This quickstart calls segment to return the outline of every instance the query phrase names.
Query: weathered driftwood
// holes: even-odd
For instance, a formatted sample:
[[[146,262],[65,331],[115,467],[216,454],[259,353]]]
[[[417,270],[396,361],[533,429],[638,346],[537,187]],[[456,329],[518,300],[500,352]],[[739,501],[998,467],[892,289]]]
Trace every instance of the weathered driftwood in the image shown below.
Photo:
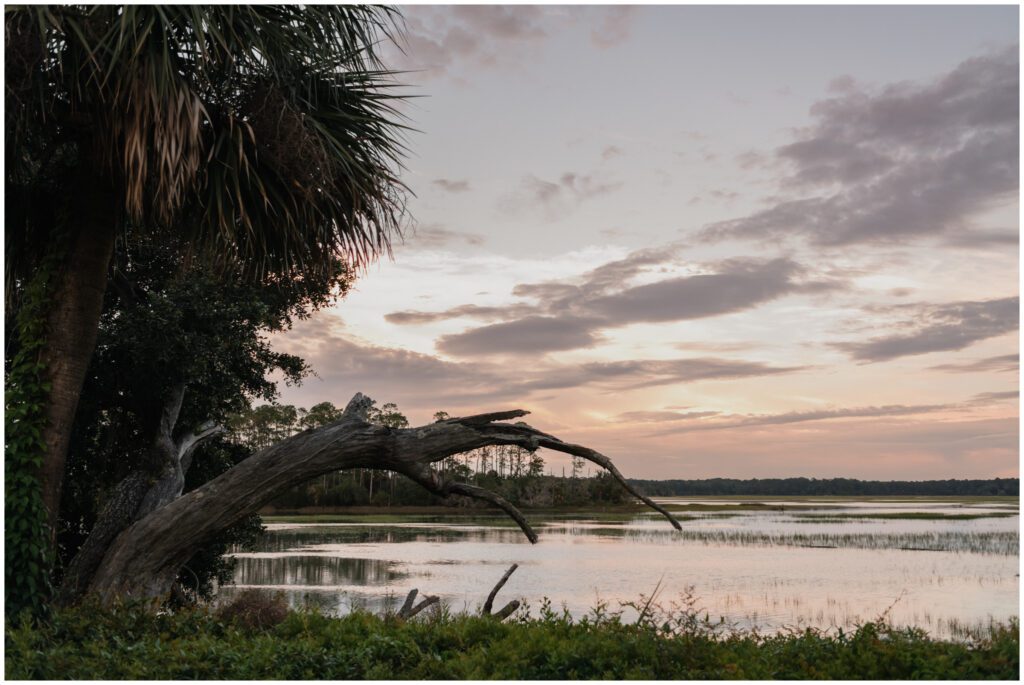
[[[538,539],[525,517],[511,503],[483,488],[444,479],[430,465],[449,456],[492,445],[515,445],[532,450],[543,447],[583,458],[608,470],[627,491],[664,515],[678,530],[681,526],[670,513],[631,487],[607,457],[589,448],[566,442],[521,423],[506,423],[529,412],[514,410],[450,419],[415,428],[396,429],[368,423],[367,413],[373,401],[357,392],[338,421],[316,429],[306,430],[259,452],[203,486],[160,507],[125,529],[110,546],[88,585],[89,592],[105,603],[126,599],[156,599],[168,593],[179,570],[198,549],[225,528],[251,514],[288,488],[340,469],[363,468],[389,470],[409,477],[431,492],[444,497],[459,495],[479,499],[501,508],[515,520],[532,543]]]
[[[409,593],[403,605],[398,613],[398,617],[404,619],[412,618],[428,607],[433,605],[439,603],[439,596],[426,596],[419,604],[413,605],[418,592],[414,587]]]
[[[489,615],[492,613],[493,602],[497,594],[506,583],[511,576],[518,568],[518,564],[513,564],[498,581],[489,594],[482,608],[482,613]],[[518,602],[515,603],[518,607]]]
[[[408,594],[405,601],[397,614],[401,617],[405,617],[411,610],[419,589],[413,588]]]
[[[481,610],[481,615],[493,616],[500,621],[511,615],[520,605],[519,600],[512,600],[496,613],[492,613],[493,602],[497,594],[517,568],[519,564],[513,564],[505,573],[490,592]],[[439,602],[439,597],[430,595],[417,605],[413,607],[418,590],[414,588],[409,592],[403,605],[397,614],[399,618],[406,619],[413,617],[427,607]]]

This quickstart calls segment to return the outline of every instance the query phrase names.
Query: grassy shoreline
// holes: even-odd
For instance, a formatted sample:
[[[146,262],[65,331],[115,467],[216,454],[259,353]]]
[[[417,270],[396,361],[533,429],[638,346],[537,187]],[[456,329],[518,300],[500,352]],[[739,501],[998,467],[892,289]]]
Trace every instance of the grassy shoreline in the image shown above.
[[[156,615],[137,608],[109,611],[86,608],[58,611],[44,626],[6,626],[5,677],[9,679],[681,679],[1016,679],[1019,673],[1019,625],[1015,620],[967,643],[934,640],[919,631],[868,623],[853,632],[828,634],[812,630],[779,635],[721,634],[693,617],[681,617],[671,626],[650,620],[642,624],[626,624],[600,613],[578,622],[545,606],[539,618],[523,618],[501,623],[490,617],[452,615],[444,611],[406,621],[359,612],[335,619],[308,611],[289,611],[278,624],[268,627],[229,621],[203,609]]]

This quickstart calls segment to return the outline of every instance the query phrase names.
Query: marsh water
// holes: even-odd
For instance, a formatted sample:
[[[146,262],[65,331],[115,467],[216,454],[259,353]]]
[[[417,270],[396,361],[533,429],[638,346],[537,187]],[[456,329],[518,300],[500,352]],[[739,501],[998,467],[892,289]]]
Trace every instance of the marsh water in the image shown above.
[[[267,530],[256,551],[238,553],[234,582],[219,589],[220,600],[252,587],[283,592],[292,605],[312,604],[332,614],[363,608],[376,611],[399,604],[411,588],[438,596],[454,610],[475,610],[512,562],[520,566],[499,595],[496,606],[519,597],[536,611],[545,597],[580,618],[602,602],[612,610],[658,591],[656,601],[666,609],[688,607],[735,627],[769,631],[810,626],[826,629],[846,629],[884,615],[894,624],[917,626],[938,637],[960,638],[1017,615],[1019,586],[1019,520],[1017,499],[966,500],[916,499],[859,500],[827,498],[743,500],[674,498],[662,500],[682,521],[681,533],[656,514],[618,514],[528,515],[541,539],[532,546],[510,520],[497,516],[353,516],[268,519]]]

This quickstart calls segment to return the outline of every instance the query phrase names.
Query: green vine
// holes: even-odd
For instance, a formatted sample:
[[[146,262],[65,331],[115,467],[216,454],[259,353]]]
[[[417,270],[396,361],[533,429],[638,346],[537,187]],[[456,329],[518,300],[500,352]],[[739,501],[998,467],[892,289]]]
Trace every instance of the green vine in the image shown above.
[[[52,240],[46,254],[33,275],[25,284],[15,321],[16,351],[8,366],[5,381],[5,612],[9,620],[26,611],[37,617],[44,616],[51,593],[51,569],[53,557],[47,513],[43,501],[40,472],[46,449],[43,433],[46,425],[45,409],[50,389],[42,354],[46,338],[46,324],[55,278],[61,266],[63,251],[57,248],[64,241]]]

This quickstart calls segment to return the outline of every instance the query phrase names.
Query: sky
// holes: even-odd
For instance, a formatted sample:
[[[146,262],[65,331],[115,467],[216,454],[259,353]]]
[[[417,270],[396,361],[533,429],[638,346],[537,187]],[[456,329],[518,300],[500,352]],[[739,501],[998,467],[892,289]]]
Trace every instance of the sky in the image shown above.
[[[605,453],[631,478],[841,477],[916,480],[1018,476],[1019,168],[1019,28],[1017,7],[408,6],[403,51],[387,50],[388,64],[404,71],[409,157],[402,178],[411,191],[409,228],[392,255],[362,274],[347,298],[274,339],[275,348],[304,356],[318,374],[298,387],[283,387],[280,401],[307,407],[326,400],[342,406],[357,391],[398,405],[414,424],[427,423],[438,409],[455,415],[510,408],[528,409],[530,425]],[[562,460],[547,452],[554,473]]]

